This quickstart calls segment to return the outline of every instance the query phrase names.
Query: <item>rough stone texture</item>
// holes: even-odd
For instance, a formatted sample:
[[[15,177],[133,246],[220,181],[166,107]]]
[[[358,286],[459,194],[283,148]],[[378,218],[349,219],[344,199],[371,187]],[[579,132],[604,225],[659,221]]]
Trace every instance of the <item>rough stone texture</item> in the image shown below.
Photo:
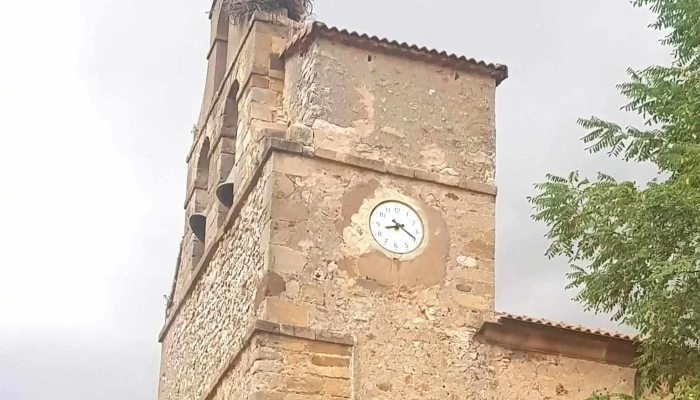
[[[492,357],[494,364],[496,388],[494,398],[499,399],[525,400],[536,399],[563,399],[580,400],[590,396],[594,391],[607,390],[613,393],[632,393],[634,389],[634,377],[635,373],[633,369],[607,365],[594,362],[563,357],[533,353],[509,351],[494,347]]]
[[[237,400],[241,399],[262,400],[316,400],[327,399],[338,400],[349,399],[351,392],[350,369],[352,352],[349,346],[262,332],[255,335],[241,356],[224,376],[210,400]]]
[[[176,399],[196,400],[211,388],[216,375],[241,344],[247,328],[256,316],[256,310],[253,306],[255,291],[264,275],[264,254],[261,244],[266,240],[264,231],[270,216],[266,186],[269,173],[263,172],[262,176],[241,209],[240,215],[226,234],[208,267],[197,282],[173,321],[163,341],[159,399],[163,400]]]
[[[214,75],[208,75],[202,112],[188,157],[188,179],[185,206],[187,220],[194,212],[207,215],[206,243],[199,242],[186,223],[185,230],[185,240],[173,292],[170,296],[168,313],[181,302],[183,291],[206,250],[214,245],[229,210],[216,199],[215,192],[217,186],[228,178],[232,170],[236,190],[243,188],[258,164],[262,140],[266,137],[285,137],[287,128],[286,117],[282,105],[280,72],[275,69],[293,21],[267,13],[257,13],[247,25],[223,31],[217,9],[212,18],[212,36],[212,46],[227,50],[215,57],[210,55],[209,64],[218,63],[215,70],[220,71],[225,65],[227,73],[218,72]],[[209,151],[204,151],[205,143],[209,143]]]
[[[485,393],[489,387],[488,371],[475,371],[481,366],[469,357],[474,335],[483,320],[493,313],[494,197],[447,189],[438,185],[397,178],[343,165],[276,153],[273,160],[275,173],[283,173],[287,180],[274,179],[273,195],[283,200],[286,208],[297,210],[292,214],[303,216],[292,221],[284,214],[272,213],[271,244],[299,254],[298,268],[277,268],[288,283],[296,282],[303,290],[287,297],[310,310],[309,327],[324,330],[346,330],[358,337],[356,372],[358,379],[357,398],[446,398],[448,392],[465,396]],[[365,226],[368,213],[377,203],[390,198],[399,198],[414,206],[421,216],[430,234],[418,254],[392,261],[373,241]],[[464,374],[468,371],[481,379],[470,387],[463,386]],[[474,288],[468,296],[456,289],[456,284],[470,282]]]
[[[479,74],[458,73],[451,69],[417,62],[394,56],[374,53],[317,39],[303,55],[296,54],[288,58],[285,85],[285,104],[291,121],[304,123],[314,128],[314,142],[317,146],[374,159],[493,184],[495,160],[495,82],[493,78]]]
[[[158,400],[286,400],[579,399],[601,386],[631,393],[634,370],[563,357],[511,351],[483,342],[477,333],[484,321],[494,320],[495,190],[491,187],[495,174],[494,79],[359,49],[319,39],[302,52],[290,55],[282,65],[279,56],[296,24],[281,16],[259,13],[247,24],[225,33],[213,23],[213,45],[205,101],[189,155],[186,213],[207,212],[207,243],[201,244],[186,230],[164,331]],[[389,254],[374,241],[367,226],[371,210],[383,200],[401,200],[415,209],[424,223],[426,238],[415,252],[405,255]],[[215,201],[213,189],[227,176],[230,169],[235,185],[234,206],[230,211]],[[225,48],[227,74],[219,74]],[[205,152],[209,169],[199,162]]]

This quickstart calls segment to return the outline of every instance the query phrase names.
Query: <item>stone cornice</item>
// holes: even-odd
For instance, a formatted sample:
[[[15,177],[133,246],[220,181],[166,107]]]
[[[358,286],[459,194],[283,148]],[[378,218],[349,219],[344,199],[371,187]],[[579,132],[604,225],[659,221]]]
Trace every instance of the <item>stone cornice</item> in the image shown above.
[[[159,335],[159,341],[162,342],[169,329],[198,281],[205,271],[224,237],[239,215],[249,195],[253,190],[260,177],[268,160],[274,152],[287,153],[309,158],[316,158],[335,162],[350,166],[394,176],[434,183],[488,196],[496,196],[497,191],[495,186],[475,181],[398,165],[317,147],[306,146],[299,142],[276,138],[268,137],[264,139],[264,143],[257,167],[249,180],[243,184],[244,189],[239,197],[234,199],[234,203],[227,215],[225,223],[217,237],[205,251],[191,278],[187,283],[180,299],[175,303],[175,307],[169,315]]]

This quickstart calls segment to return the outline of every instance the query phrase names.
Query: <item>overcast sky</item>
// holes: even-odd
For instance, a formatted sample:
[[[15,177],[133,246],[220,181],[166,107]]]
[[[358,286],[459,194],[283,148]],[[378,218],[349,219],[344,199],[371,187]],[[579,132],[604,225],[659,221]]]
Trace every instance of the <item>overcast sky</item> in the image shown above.
[[[0,186],[0,400],[144,400],[156,398],[159,350],[156,336],[163,323],[165,295],[169,290],[184,224],[185,160],[203,91],[208,37],[208,0],[145,1],[141,0],[0,0]],[[559,260],[545,260],[544,227],[531,222],[526,196],[532,194],[532,185],[548,172],[565,173],[576,168],[589,172],[604,170],[632,180],[651,172],[585,154],[575,118],[594,114],[626,123],[636,120],[617,111],[623,102],[613,87],[625,79],[625,68],[667,62],[669,51],[657,45],[658,34],[646,28],[652,15],[630,6],[627,0],[380,0],[317,0],[316,18],[329,24],[509,65],[510,76],[497,93],[498,167],[497,248],[497,310],[615,329],[606,318],[585,314],[564,290],[566,266]]]

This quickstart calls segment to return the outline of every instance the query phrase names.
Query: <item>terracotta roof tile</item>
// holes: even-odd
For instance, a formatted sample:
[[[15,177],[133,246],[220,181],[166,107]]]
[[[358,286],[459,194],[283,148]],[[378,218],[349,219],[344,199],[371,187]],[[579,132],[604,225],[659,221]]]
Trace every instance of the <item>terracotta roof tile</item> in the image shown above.
[[[282,54],[283,56],[291,54],[297,51],[304,51],[316,37],[320,36],[331,40],[336,39],[349,45],[388,52],[420,60],[465,70],[480,70],[489,74],[495,79],[498,85],[508,77],[508,69],[505,65],[489,63],[466,57],[408,44],[404,42],[400,43],[396,41],[358,33],[331,27],[319,22],[313,22],[303,28],[289,40]]]
[[[624,333],[614,331],[610,331],[598,329],[594,329],[578,325],[572,325],[561,322],[552,321],[544,319],[538,319],[530,317],[510,314],[506,313],[501,313],[497,314],[498,323],[505,319],[512,320],[542,325],[590,334],[603,336],[625,340],[634,341],[634,337]]]

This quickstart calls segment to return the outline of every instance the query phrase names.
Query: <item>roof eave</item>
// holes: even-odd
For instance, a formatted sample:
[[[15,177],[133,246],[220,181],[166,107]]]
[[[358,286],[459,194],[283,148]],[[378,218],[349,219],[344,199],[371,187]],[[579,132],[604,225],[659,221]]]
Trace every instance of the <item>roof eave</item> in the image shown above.
[[[414,59],[464,71],[486,73],[495,79],[497,86],[508,77],[508,69],[505,65],[489,63],[466,57],[417,46],[377,37],[327,26],[319,21],[309,24],[290,39],[282,53],[282,57],[287,57],[298,52],[304,53],[316,38],[322,37],[328,40],[339,40],[344,44],[355,47],[376,50],[402,57],[409,56]]]

